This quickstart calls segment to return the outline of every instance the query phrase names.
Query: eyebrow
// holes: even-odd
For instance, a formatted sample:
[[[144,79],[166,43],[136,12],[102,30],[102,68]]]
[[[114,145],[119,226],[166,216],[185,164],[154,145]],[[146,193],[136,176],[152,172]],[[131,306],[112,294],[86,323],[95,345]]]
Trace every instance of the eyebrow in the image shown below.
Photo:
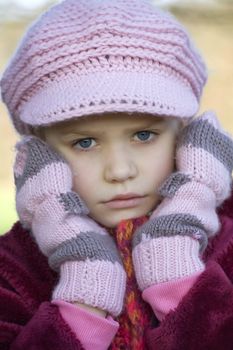
[[[62,135],[87,135],[91,134],[92,135],[102,135],[106,132],[102,131],[98,132],[94,130],[83,130],[85,129],[79,130],[80,129],[75,130],[75,129],[71,127],[66,127],[68,128],[63,128],[58,132]],[[150,128],[154,126],[162,126],[166,122],[165,118],[161,119],[162,118],[157,118],[157,119],[144,124],[140,124],[133,127],[131,127],[124,130],[127,132],[131,132],[135,131],[139,129],[145,129]]]

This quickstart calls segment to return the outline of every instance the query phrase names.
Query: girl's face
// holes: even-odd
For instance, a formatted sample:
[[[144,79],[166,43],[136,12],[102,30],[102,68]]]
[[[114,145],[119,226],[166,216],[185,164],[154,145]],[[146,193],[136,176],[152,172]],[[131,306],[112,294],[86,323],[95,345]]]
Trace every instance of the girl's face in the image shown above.
[[[115,227],[121,220],[139,217],[147,214],[157,206],[160,200],[157,191],[159,187],[174,169],[174,157],[176,138],[180,125],[177,119],[156,117],[140,114],[109,113],[104,115],[87,117],[60,123],[43,129],[43,138],[66,159],[72,169],[73,177],[73,191],[77,192],[89,208],[91,217],[105,227]],[[112,200],[117,196],[123,196],[128,194],[131,199]]]

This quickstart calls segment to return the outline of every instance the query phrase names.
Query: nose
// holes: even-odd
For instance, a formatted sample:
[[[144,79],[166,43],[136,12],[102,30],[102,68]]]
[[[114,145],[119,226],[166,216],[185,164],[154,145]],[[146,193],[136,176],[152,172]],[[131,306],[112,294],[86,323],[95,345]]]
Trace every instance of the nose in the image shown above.
[[[124,148],[116,148],[118,149],[113,149],[108,151],[108,153],[105,158],[104,177],[107,182],[124,182],[130,179],[132,179],[136,177],[138,173],[138,168],[135,160],[130,152],[129,152]]]

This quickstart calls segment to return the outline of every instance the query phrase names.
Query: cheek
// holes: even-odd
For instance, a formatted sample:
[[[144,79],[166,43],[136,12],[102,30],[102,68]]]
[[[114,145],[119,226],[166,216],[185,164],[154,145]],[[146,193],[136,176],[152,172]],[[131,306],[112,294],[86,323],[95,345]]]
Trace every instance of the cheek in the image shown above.
[[[162,172],[165,174],[170,173],[175,170],[175,147],[174,145],[170,145],[172,146],[167,149],[164,148],[161,152],[160,164]]]
[[[147,160],[148,168],[146,171],[151,174],[150,179],[151,177],[151,182],[156,188],[162,184],[165,180],[175,169],[175,142],[172,138],[171,140],[167,140],[167,142],[163,142],[157,150],[152,154],[150,154],[150,156]]]
[[[94,168],[94,167],[89,164],[81,163],[83,162],[78,162],[78,164],[72,164],[73,184],[73,186],[72,190],[78,193],[83,200],[85,201],[88,206],[90,201],[90,200],[93,196],[93,192],[96,185],[98,181],[98,173]]]

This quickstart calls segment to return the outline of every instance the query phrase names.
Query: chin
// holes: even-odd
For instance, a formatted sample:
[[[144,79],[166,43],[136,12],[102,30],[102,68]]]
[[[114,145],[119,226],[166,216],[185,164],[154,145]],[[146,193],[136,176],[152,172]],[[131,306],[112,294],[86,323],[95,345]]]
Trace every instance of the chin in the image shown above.
[[[119,213],[118,215],[118,213],[111,216],[109,214],[108,219],[104,220],[99,220],[95,219],[99,224],[107,228],[113,228],[117,227],[118,224],[124,220],[128,220],[138,218],[146,215],[151,211],[142,211],[142,210],[137,212]]]

